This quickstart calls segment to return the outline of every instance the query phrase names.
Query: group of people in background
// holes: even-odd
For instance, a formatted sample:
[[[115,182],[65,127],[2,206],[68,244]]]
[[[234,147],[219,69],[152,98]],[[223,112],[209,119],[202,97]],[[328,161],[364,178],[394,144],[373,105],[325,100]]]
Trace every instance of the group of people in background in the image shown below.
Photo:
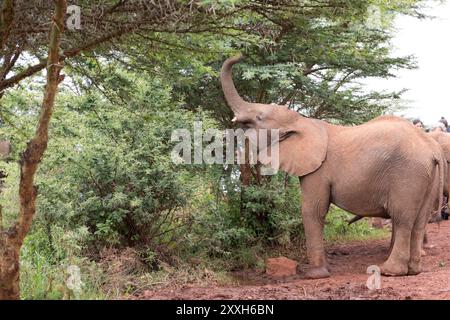
[[[439,131],[446,132],[450,133],[450,128],[448,122],[445,118],[446,117],[441,117],[441,119],[435,124],[429,128],[425,128],[424,124],[423,123],[420,119],[415,119],[413,120],[413,124],[417,127],[422,128],[427,132]]]

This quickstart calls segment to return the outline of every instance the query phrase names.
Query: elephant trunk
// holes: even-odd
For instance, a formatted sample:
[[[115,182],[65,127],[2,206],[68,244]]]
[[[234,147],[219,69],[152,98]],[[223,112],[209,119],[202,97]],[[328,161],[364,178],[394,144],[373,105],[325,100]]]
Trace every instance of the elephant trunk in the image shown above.
[[[243,55],[239,55],[227,59],[223,64],[221,71],[220,77],[221,83],[225,98],[228,104],[235,114],[240,112],[245,106],[249,106],[250,104],[242,99],[239,95],[234,85],[232,77],[232,66],[237,63],[243,59]]]

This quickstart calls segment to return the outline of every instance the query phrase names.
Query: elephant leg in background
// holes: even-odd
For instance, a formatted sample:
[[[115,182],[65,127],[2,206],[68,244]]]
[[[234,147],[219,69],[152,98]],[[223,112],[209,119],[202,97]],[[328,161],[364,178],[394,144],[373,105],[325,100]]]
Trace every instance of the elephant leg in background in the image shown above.
[[[393,223],[392,225],[391,237],[390,244],[389,252],[388,256],[390,256],[391,255],[395,240],[395,226]]]
[[[418,275],[421,271],[421,264],[420,264],[423,248],[423,244],[424,236],[426,232],[425,229],[427,222],[427,212],[421,212],[417,218],[413,227],[411,236],[410,259],[408,265],[408,275]]]
[[[330,189],[328,185],[324,183],[320,183],[319,179],[308,178],[304,179],[301,179],[302,191],[302,218],[305,232],[307,251],[310,267],[306,272],[306,277],[314,279],[330,277],[330,273],[326,259],[323,237],[323,233],[325,218],[330,206]]]
[[[421,252],[421,256],[426,256],[427,254],[425,250],[424,249],[430,246],[428,241],[428,237],[426,228],[425,226],[425,231],[424,233],[422,245]]]
[[[423,242],[421,252],[422,256],[426,256],[427,254],[425,250],[426,249],[431,249],[435,247],[436,246],[431,243],[430,243],[427,232],[427,227],[425,227],[425,230],[423,238]],[[430,223],[429,221],[427,224]]]
[[[434,245],[430,244],[428,237],[428,235],[426,229],[425,230],[425,231],[423,239],[423,248],[428,249],[430,249],[434,247]]]

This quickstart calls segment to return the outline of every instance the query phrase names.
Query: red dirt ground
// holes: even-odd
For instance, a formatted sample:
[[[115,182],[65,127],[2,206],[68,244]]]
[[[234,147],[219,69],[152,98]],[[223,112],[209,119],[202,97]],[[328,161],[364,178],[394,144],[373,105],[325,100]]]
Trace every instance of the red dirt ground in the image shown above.
[[[207,300],[226,299],[252,299],[256,300],[261,299],[267,300],[298,299],[302,300],[315,299],[343,299],[347,300],[378,299],[402,300],[407,299],[450,299],[450,221],[445,221],[439,224],[428,224],[428,233],[430,241],[435,247],[426,250],[427,255],[422,259],[423,272],[417,276],[397,277],[381,277],[381,290],[370,290],[365,286],[369,275],[365,273],[369,265],[380,265],[387,257],[389,246],[389,240],[363,241],[357,241],[336,245],[329,246],[327,250],[332,276],[327,279],[312,280],[304,279],[302,269],[306,266],[300,262],[297,275],[282,279],[276,279],[259,272],[243,272],[239,273],[240,284],[236,286],[210,286],[206,287],[191,285],[187,285],[180,288],[156,287],[141,294],[137,299],[173,299],[180,300],[203,299]]]

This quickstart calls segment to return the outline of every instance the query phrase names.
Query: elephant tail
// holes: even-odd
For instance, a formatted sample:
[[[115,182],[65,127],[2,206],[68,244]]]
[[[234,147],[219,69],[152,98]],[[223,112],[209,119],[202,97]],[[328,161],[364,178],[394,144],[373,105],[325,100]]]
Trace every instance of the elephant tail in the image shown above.
[[[348,225],[350,225],[364,218],[363,216],[359,216],[357,215],[351,219],[347,221],[348,223]]]
[[[437,208],[433,216],[438,215],[440,214],[444,201],[444,192],[445,186],[444,188],[445,180],[445,166],[444,168],[445,162],[442,155],[443,154],[439,154],[435,159],[439,174],[439,185],[438,192],[439,194]]]

